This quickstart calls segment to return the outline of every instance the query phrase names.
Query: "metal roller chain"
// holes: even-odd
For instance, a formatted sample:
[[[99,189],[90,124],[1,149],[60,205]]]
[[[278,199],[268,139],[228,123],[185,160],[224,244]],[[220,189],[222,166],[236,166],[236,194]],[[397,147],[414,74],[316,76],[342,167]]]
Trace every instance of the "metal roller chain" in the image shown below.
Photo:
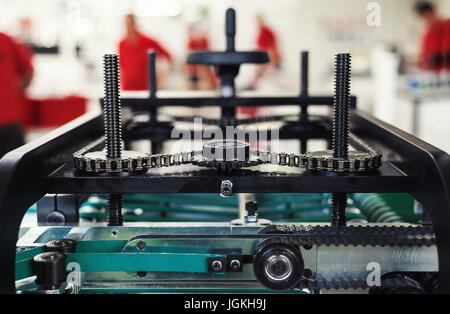
[[[155,168],[175,166],[183,164],[191,164],[203,167],[216,168],[224,168],[225,163],[227,169],[236,169],[249,167],[266,164],[304,168],[310,170],[337,172],[346,172],[350,173],[370,171],[381,167],[381,153],[374,149],[351,133],[350,141],[354,147],[361,150],[355,151],[349,151],[349,158],[333,158],[332,151],[314,152],[299,155],[295,154],[277,153],[251,150],[249,160],[240,161],[236,160],[230,161],[226,161],[210,160],[204,156],[202,152],[187,152],[171,154],[161,154],[151,155],[139,152],[123,151],[123,158],[115,160],[107,159],[105,152],[90,152],[90,149],[95,145],[91,145],[73,154],[74,167],[80,170],[91,172],[125,172],[144,171]]]

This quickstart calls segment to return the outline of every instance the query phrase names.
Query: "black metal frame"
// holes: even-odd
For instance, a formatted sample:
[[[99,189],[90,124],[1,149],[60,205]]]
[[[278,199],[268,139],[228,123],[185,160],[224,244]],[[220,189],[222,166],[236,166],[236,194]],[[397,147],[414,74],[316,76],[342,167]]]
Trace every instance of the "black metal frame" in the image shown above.
[[[450,193],[449,189],[450,171],[450,158],[446,153],[409,134],[359,111],[351,110],[351,130],[384,154],[383,167],[372,173],[331,175],[326,173],[309,171],[294,175],[272,175],[256,171],[237,170],[229,174],[219,174],[214,170],[204,170],[195,172],[160,175],[151,171],[144,174],[120,174],[100,175],[79,173],[72,168],[72,153],[103,135],[103,123],[101,115],[88,115],[81,117],[40,139],[8,153],[0,162],[0,251],[2,255],[0,262],[0,291],[14,291],[14,271],[15,249],[20,222],[27,209],[47,193],[63,194],[116,193],[200,193],[218,193],[222,179],[227,178],[233,181],[233,192],[240,193],[345,192],[407,192],[420,202],[430,219],[426,222],[432,223],[436,233],[439,262],[441,291],[450,293]]]

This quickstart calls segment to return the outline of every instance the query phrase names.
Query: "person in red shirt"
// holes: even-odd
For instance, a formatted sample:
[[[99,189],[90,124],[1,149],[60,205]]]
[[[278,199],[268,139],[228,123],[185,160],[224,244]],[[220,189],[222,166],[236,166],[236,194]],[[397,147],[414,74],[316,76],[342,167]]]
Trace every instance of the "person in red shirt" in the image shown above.
[[[276,36],[273,30],[266,23],[261,15],[257,15],[256,19],[259,27],[256,43],[257,43],[257,49],[263,51],[267,51],[269,55],[270,59],[270,65],[266,65],[260,66],[254,79],[250,87],[256,88],[258,81],[262,78],[266,71],[270,67],[274,67],[279,68],[281,61],[281,56],[279,50]]]
[[[276,36],[274,32],[266,23],[261,15],[257,15],[257,21],[259,29],[257,37],[257,46],[259,50],[267,51],[269,55],[272,65],[279,67],[281,59],[280,55]]]
[[[259,66],[253,79],[249,85],[248,89],[252,90],[256,89],[258,84],[262,77],[266,74],[268,69],[273,68],[279,69],[281,62],[281,56],[278,44],[277,37],[274,31],[269,26],[265,21],[262,15],[257,15],[256,18],[258,26],[258,32],[256,40],[257,49],[263,51],[267,51],[269,55],[270,59],[270,65],[265,65]],[[250,116],[255,116],[258,111],[258,107],[238,107],[238,113]]]
[[[148,90],[149,81],[148,66],[148,50],[155,50],[157,58],[158,61],[162,59],[167,60],[171,65],[172,61],[172,58],[169,52],[157,41],[141,33],[138,29],[133,15],[130,14],[125,17],[126,34],[119,44],[119,48],[121,79],[121,86],[123,90]],[[157,75],[158,86],[161,86],[163,79],[163,72],[158,70]]]
[[[216,86],[216,78],[212,70],[208,66],[202,65],[187,65],[188,76],[191,88],[196,90],[200,88],[200,83],[204,82],[210,89],[214,89]],[[206,51],[210,50],[210,46],[208,38],[206,34],[193,25],[188,28],[188,35],[187,48],[188,52],[195,51]]]
[[[24,144],[24,138],[21,124],[25,117],[25,101],[24,92],[31,82],[33,74],[33,68],[31,60],[32,53],[25,44],[17,42],[12,38],[4,33],[0,33],[0,128],[0,158],[9,151],[18,147]]]
[[[444,57],[450,50],[450,22],[439,15],[431,2],[421,2],[416,3],[415,10],[418,16],[425,24],[425,28],[420,45],[419,66],[421,69],[439,72],[444,67]]]

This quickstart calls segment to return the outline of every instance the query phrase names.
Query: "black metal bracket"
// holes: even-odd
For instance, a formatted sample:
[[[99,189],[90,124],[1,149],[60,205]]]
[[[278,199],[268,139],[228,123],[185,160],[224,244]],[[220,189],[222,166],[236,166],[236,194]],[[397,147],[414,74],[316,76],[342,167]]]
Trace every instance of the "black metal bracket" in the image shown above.
[[[184,193],[218,193],[217,188],[223,178],[213,170],[202,170],[186,173],[175,173],[168,175],[159,175],[150,171],[144,174],[115,174],[98,176],[81,173],[72,168],[72,153],[103,135],[102,115],[86,115],[62,127],[40,139],[8,153],[0,162],[0,240],[0,251],[2,255],[0,262],[0,291],[11,292],[15,291],[14,276],[15,246],[21,220],[28,208],[48,193],[62,194],[179,192]],[[406,192],[415,197],[429,214],[436,233],[440,275],[440,288],[442,292],[450,292],[450,158],[446,153],[392,126],[363,113],[354,110],[351,114],[351,129],[361,138],[382,152],[384,156],[383,166],[373,173],[332,175],[310,171],[292,175],[281,175],[273,176],[257,171],[239,170],[227,175],[235,182],[233,188],[236,193],[260,193],[345,192]]]

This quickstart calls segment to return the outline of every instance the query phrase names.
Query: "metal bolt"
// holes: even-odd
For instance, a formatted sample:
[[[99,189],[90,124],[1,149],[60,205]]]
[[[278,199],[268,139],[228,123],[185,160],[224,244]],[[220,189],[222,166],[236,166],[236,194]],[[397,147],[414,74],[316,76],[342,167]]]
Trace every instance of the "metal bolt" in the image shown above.
[[[137,274],[138,277],[141,278],[145,278],[147,276],[147,272],[145,271],[138,271]]]
[[[221,261],[217,260],[216,260],[212,262],[211,267],[213,270],[217,272],[217,271],[221,271],[223,267],[223,265]]]
[[[349,121],[350,99],[351,62],[351,58],[350,54],[338,54],[336,56],[334,108],[333,133],[333,158],[348,158],[349,142]],[[344,226],[346,225],[346,217],[345,213],[347,202],[347,193],[333,193],[332,198],[332,202],[331,225]]]
[[[120,95],[119,66],[119,58],[117,54],[106,54],[104,57],[104,86],[105,90],[104,105],[104,121],[106,144],[106,155],[107,159],[121,160],[121,141],[121,118]],[[108,226],[119,226],[123,225],[122,208],[123,199],[121,194],[110,194],[108,197]],[[121,168],[116,165],[117,168]]]
[[[313,274],[314,273],[310,270],[312,269],[305,268],[303,273],[303,277],[307,278],[311,278]]]
[[[235,259],[230,262],[230,267],[231,269],[236,271],[240,269],[241,265],[240,261]]]
[[[143,250],[145,249],[146,245],[147,244],[143,241],[138,241],[136,245],[137,249],[142,251]]]
[[[233,192],[232,190],[233,184],[230,180],[225,180],[221,182],[220,195],[223,197],[228,197],[232,196]]]

